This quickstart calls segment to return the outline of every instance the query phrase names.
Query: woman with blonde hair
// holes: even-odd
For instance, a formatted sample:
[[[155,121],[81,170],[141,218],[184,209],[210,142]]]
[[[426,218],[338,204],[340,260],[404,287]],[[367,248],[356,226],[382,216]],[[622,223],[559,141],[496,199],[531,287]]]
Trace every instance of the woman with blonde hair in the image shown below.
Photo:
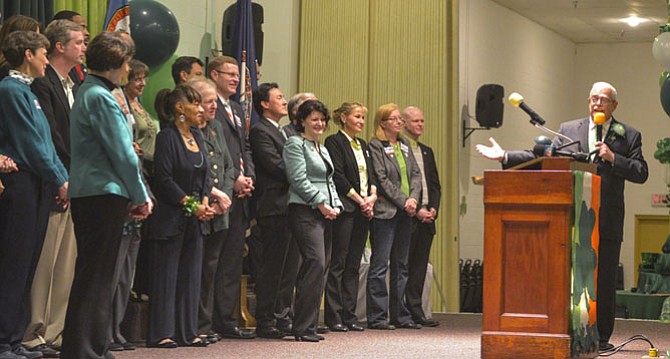
[[[372,161],[366,142],[359,136],[364,128],[367,108],[357,102],[345,102],[333,112],[333,119],[341,128],[339,132],[328,137],[325,142],[330,154],[335,169],[333,179],[339,196],[343,205],[343,211],[333,224],[332,256],[326,281],[324,318],[325,324],[334,332],[354,331],[364,331],[363,327],[357,324],[356,307],[358,293],[360,261],[363,254],[375,203],[377,199],[377,189],[375,185],[372,170]]]
[[[420,171],[407,140],[400,135],[405,125],[397,104],[389,103],[379,107],[375,116],[375,133],[369,144],[373,165],[374,178],[378,188],[379,198],[374,207],[371,234],[372,253],[367,282],[367,311],[368,329],[392,330],[396,328],[411,329],[420,329],[420,325],[414,323],[404,303],[404,294],[408,276],[408,256],[411,237],[410,220],[415,215],[421,190],[421,178]],[[386,292],[386,272],[390,267],[390,293]],[[390,311],[390,321],[387,315]]]

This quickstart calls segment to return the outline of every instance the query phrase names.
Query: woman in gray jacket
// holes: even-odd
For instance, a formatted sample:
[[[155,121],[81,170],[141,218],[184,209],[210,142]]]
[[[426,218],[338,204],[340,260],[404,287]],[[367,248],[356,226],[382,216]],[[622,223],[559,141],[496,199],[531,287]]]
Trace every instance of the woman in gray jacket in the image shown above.
[[[329,260],[332,222],[340,212],[342,206],[333,183],[334,167],[326,147],[318,142],[326,127],[330,116],[328,109],[318,100],[309,100],[301,105],[297,115],[298,121],[297,128],[301,135],[289,137],[283,149],[283,157],[289,183],[289,224],[294,238],[302,256],[303,261],[299,270],[299,278],[296,286],[295,311],[293,323],[293,331],[296,341],[318,342],[322,337],[316,336],[319,308],[324,286],[325,274]]]
[[[373,171],[378,189],[378,199],[374,207],[374,215],[371,232],[372,253],[367,282],[367,312],[368,328],[373,329],[391,330],[396,328],[411,329],[421,328],[411,320],[411,316],[404,304],[404,294],[408,276],[408,258],[411,236],[411,217],[415,216],[421,189],[421,178],[420,171],[407,140],[400,136],[405,125],[397,105],[390,103],[379,107],[374,120],[375,134],[369,143],[373,166]],[[390,296],[387,290],[385,277],[390,266]],[[390,321],[386,316],[390,311]]]

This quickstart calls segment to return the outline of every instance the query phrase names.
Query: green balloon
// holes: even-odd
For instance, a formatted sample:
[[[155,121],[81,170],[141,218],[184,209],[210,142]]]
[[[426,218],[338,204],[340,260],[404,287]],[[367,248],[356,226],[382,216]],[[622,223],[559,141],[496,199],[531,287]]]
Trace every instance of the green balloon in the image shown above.
[[[662,87],[663,85],[663,84],[670,74],[670,73],[668,70],[664,70],[661,74],[659,80],[659,86]]]
[[[154,107],[154,103],[157,93],[162,89],[166,88],[173,89],[175,86],[171,73],[172,65],[180,55],[174,54],[166,61],[158,66],[151,67],[149,73],[149,79],[141,96],[140,99],[144,107],[152,116],[156,120],[158,120],[157,112]]]

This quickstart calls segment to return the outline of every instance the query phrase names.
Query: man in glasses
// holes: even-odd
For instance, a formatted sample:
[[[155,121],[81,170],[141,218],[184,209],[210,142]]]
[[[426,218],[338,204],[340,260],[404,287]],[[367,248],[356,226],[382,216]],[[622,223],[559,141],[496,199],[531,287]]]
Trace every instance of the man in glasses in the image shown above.
[[[605,82],[595,82],[588,97],[589,117],[562,123],[559,130],[560,133],[578,142],[563,149],[579,152],[595,153],[598,174],[601,178],[601,201],[599,217],[599,231],[600,235],[598,265],[597,302],[597,322],[601,351],[610,349],[614,346],[608,342],[613,332],[616,304],[616,291],[617,271],[623,235],[624,211],[624,188],[626,180],[641,184],[648,179],[648,168],[643,156],[641,134],[632,127],[616,120],[612,115],[618,105],[616,89],[610,84]],[[533,159],[535,156],[532,151],[504,151],[493,138],[489,138],[491,146],[477,145],[477,151],[487,158],[501,161],[505,168]],[[558,137],[553,140],[553,146],[559,146],[567,141]],[[605,122],[601,124],[596,119],[603,116],[599,113],[604,114]]]

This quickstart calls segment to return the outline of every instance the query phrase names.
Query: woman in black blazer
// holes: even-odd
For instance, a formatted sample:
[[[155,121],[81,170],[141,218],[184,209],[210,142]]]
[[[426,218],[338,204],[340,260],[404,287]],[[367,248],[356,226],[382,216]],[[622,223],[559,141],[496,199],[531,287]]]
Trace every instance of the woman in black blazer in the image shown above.
[[[339,132],[328,137],[325,142],[331,156],[335,170],[333,177],[337,191],[343,205],[344,210],[334,222],[333,228],[332,256],[326,282],[324,320],[331,331],[339,332],[354,331],[364,331],[363,327],[357,324],[356,309],[358,293],[360,261],[363,254],[375,203],[377,199],[377,189],[373,182],[372,163],[366,142],[357,136],[364,129],[367,108],[357,102],[346,102],[333,112],[333,120],[342,128]]]
[[[156,99],[156,107],[163,129],[157,136],[154,160],[154,180],[152,187],[157,201],[154,213],[149,222],[151,237],[149,241],[149,266],[152,276],[149,293],[150,298],[149,323],[147,338],[148,347],[173,348],[177,346],[205,346],[208,342],[198,337],[197,323],[200,289],[204,223],[213,217],[214,211],[208,204],[208,198],[211,188],[207,175],[208,162],[203,139],[197,127],[204,120],[200,94],[188,85],[179,85],[172,91],[165,89],[159,92]]]

